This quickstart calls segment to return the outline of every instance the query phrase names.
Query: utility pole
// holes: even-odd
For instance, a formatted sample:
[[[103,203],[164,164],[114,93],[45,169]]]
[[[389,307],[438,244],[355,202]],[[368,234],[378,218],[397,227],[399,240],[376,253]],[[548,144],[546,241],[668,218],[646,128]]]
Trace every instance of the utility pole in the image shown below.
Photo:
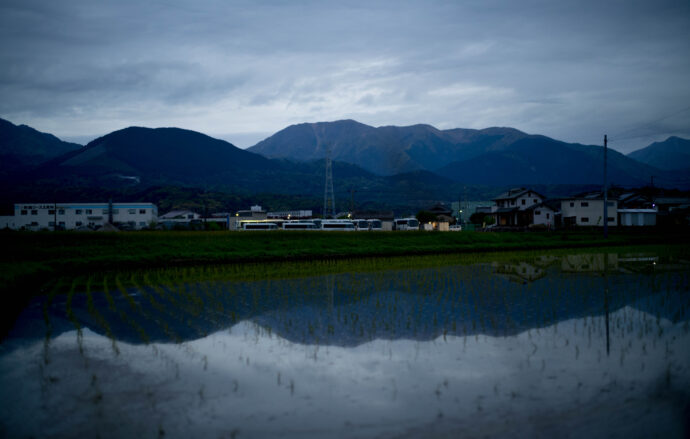
[[[334,219],[336,214],[335,209],[335,205],[333,185],[332,167],[331,152],[332,154],[331,145],[327,146],[325,165],[325,177],[324,200],[323,216],[325,220],[329,216]]]
[[[353,213],[354,211],[354,194],[356,191],[354,187],[351,187],[350,192],[351,192],[350,207],[350,213]]]
[[[604,137],[604,163],[603,182],[604,204],[603,214],[604,218],[604,239],[607,239],[608,235],[608,208],[607,185],[607,134]]]

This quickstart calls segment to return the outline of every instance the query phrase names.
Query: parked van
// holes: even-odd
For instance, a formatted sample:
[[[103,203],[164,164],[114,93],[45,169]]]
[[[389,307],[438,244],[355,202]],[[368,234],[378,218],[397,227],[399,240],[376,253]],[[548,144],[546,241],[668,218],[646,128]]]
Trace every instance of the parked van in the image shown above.
[[[415,218],[404,218],[400,219],[394,219],[394,230],[401,231],[415,231],[419,230],[419,221]]]

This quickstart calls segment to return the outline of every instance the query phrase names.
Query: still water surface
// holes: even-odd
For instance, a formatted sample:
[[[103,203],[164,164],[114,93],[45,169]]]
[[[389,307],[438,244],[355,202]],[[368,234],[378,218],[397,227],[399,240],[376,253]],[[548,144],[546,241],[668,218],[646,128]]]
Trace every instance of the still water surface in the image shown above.
[[[176,284],[173,275],[148,274],[130,287],[119,280],[91,285],[87,292],[34,300],[0,348],[0,435],[11,437],[298,437],[686,437],[690,432],[690,261],[687,254],[621,254],[544,255],[500,262],[244,282],[200,279]]]

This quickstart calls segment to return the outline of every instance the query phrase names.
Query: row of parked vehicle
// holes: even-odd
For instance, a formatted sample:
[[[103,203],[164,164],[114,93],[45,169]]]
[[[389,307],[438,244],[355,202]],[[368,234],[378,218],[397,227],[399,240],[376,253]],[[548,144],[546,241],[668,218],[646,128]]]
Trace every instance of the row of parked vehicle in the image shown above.
[[[291,221],[275,220],[249,220],[240,222],[240,229],[245,231],[258,230],[313,230],[336,231],[380,231],[384,230],[384,226],[383,221],[376,219],[332,220],[328,219],[312,219],[308,220],[295,220]],[[393,221],[392,230],[419,230],[419,224],[416,218],[402,218]]]

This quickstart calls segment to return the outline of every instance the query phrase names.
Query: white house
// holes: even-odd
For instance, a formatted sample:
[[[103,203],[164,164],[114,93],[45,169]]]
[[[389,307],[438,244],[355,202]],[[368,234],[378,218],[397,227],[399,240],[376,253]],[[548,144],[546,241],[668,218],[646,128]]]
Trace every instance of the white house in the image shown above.
[[[8,227],[16,229],[39,230],[43,229],[52,230],[70,230],[85,227],[94,229],[100,227],[109,222],[117,226],[134,229],[141,229],[149,226],[149,224],[157,220],[157,207],[151,203],[109,203],[25,203],[15,204],[14,216]]]
[[[531,207],[530,209],[532,212],[532,225],[546,226],[548,228],[553,228],[556,224],[555,222],[556,216],[558,212],[552,207],[545,203],[541,203]]]
[[[601,193],[595,193],[561,200],[561,208],[562,222],[563,226],[596,226],[603,227],[604,223],[603,219],[604,201]],[[608,221],[608,226],[618,226],[617,220],[618,216],[617,209],[618,203],[616,199],[609,199],[607,211]]]
[[[496,224],[500,226],[527,226],[532,223],[531,213],[531,208],[543,202],[546,197],[530,189],[522,188],[516,188],[508,191],[500,195],[493,200],[496,204],[492,209],[491,213],[494,217]]]

